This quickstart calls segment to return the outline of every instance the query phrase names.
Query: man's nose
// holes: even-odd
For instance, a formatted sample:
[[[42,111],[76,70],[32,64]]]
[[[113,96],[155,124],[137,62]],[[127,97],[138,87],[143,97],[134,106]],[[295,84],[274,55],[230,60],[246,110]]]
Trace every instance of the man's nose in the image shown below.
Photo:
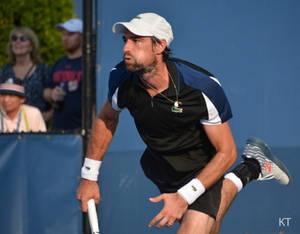
[[[131,43],[130,40],[128,40],[124,43],[123,50],[124,54],[125,52],[129,52],[131,47]]]

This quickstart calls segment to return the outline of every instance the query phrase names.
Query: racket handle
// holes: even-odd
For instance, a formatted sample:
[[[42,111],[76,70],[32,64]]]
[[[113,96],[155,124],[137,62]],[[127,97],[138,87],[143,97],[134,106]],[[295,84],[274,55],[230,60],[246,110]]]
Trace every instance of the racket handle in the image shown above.
[[[99,229],[97,213],[94,199],[90,199],[87,204],[88,206],[88,216],[91,229],[92,233],[93,234],[99,234]]]

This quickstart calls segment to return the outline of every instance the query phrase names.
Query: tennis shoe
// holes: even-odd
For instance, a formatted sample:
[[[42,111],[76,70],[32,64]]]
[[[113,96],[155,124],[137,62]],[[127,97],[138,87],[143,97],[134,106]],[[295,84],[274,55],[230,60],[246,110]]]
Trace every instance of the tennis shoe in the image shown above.
[[[256,159],[259,163],[261,171],[257,180],[263,181],[264,180],[276,179],[280,183],[284,185],[288,185],[291,179],[291,175],[285,165],[272,153],[270,149],[266,143],[259,139],[254,137],[251,137],[247,139],[245,148],[243,154],[242,158],[249,158]]]

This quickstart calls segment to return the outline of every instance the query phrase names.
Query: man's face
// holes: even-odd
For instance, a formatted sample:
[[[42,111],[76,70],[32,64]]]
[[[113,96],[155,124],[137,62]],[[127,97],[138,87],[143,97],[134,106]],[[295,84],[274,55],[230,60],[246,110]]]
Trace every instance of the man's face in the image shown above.
[[[62,32],[62,41],[64,49],[68,52],[72,52],[71,53],[82,47],[82,36],[81,34],[76,32],[77,33],[67,31],[63,29]]]
[[[23,97],[18,96],[13,94],[0,94],[0,103],[2,107],[5,111],[7,113],[17,112],[22,104],[25,102],[25,98]]]
[[[123,53],[124,53],[123,57],[126,67],[127,70],[133,72],[141,71],[144,72],[149,72],[153,70],[157,63],[157,61],[152,41],[150,37],[144,37],[138,36],[134,34],[129,31],[127,31],[124,35],[123,39],[125,43],[123,49]]]

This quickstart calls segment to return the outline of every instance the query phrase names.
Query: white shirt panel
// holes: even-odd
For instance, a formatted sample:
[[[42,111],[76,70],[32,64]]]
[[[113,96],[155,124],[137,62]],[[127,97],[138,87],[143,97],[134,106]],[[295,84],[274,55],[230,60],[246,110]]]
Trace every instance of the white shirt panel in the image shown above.
[[[118,94],[119,88],[117,88],[112,97],[112,105],[113,109],[115,109],[117,111],[121,111],[122,109],[118,107],[118,102],[117,104],[118,100]]]
[[[203,93],[203,96],[205,100],[208,112],[208,120],[202,119],[200,121],[202,124],[207,125],[217,125],[222,123],[221,119],[219,115],[218,111],[214,105],[207,96]]]

